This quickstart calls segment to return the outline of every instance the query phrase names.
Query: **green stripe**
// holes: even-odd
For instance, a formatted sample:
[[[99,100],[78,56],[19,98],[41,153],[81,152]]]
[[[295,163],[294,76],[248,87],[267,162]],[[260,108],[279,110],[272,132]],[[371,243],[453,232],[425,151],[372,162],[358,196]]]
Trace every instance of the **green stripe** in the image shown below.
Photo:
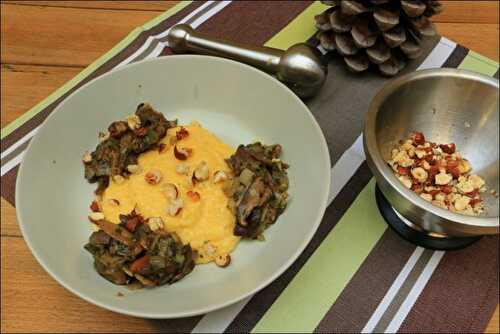
[[[485,75],[492,76],[498,71],[499,65],[498,63],[475,52],[470,50],[467,55],[459,66],[458,68],[463,69],[474,71]]]
[[[2,139],[11,133],[56,100],[67,92],[81,81],[106,62],[128,46],[141,32],[154,26],[164,19],[176,13],[184,8],[193,1],[181,1],[181,2],[167,11],[142,26],[135,29],[128,35],[110,50],[83,70],[77,75],[54,92],[41,102],[1,129],[1,133],[0,138]]]
[[[316,31],[316,27],[310,22],[314,22],[314,16],[324,11],[328,6],[324,5],[318,1],[316,1],[312,4],[299,15],[295,19],[272,38],[266,42],[265,46],[281,49],[286,49],[296,43],[302,42],[312,36]]]
[[[369,254],[388,226],[379,213],[375,201],[375,181],[372,179],[359,195],[353,204],[295,277],[255,327],[252,332],[312,332],[338,297]]]

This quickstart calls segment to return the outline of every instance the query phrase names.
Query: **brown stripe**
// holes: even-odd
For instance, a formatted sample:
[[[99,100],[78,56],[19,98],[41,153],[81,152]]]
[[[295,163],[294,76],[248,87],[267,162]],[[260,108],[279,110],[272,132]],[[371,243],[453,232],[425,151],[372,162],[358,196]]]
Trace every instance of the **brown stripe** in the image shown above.
[[[299,257],[281,276],[268,286],[253,296],[253,297],[233,320],[226,330],[226,332],[249,332],[261,318],[303,266],[309,258],[319,246],[351,205],[359,193],[366,185],[372,176],[365,161],[345,186],[327,209],[322,221],[315,235],[309,244]]]
[[[457,44],[455,48],[452,53],[446,61],[442,66],[442,67],[449,68],[455,68],[459,66],[467,55],[469,50],[461,45]]]
[[[160,54],[159,57],[164,56],[168,56],[173,54],[172,50],[169,48],[164,48]]]
[[[427,264],[434,253],[434,250],[425,249],[417,261],[403,284],[399,290],[383,315],[379,321],[376,325],[373,331],[375,333],[385,331],[396,314],[402,304],[405,300],[411,290]]]
[[[401,332],[465,332],[476,333],[483,332],[492,316],[499,299],[499,289],[498,285],[499,279],[499,235],[485,237],[480,241],[462,250],[452,251],[446,253],[399,330]]]
[[[204,23],[197,28],[198,31],[209,34],[210,36],[223,38],[243,44],[256,45],[262,45],[276,34],[307,7],[311,4],[311,1],[235,1],[230,4],[219,14],[208,22]]]
[[[202,5],[205,2],[195,1],[177,13],[161,22],[156,26],[139,34],[139,36],[128,46],[114,57],[106,62],[62,96],[10,134],[5,137],[1,142],[1,151],[3,151],[25,135],[41,123],[60,102],[77,89],[89,81],[107,72],[134,53],[146,40],[148,36],[159,33],[180,20],[192,11]]]
[[[391,229],[387,229],[381,238],[365,260],[360,268],[356,273],[327,313],[314,332],[360,332],[364,327],[405,264],[408,260],[415,249],[414,245],[402,239],[395,233]]]
[[[15,206],[15,185],[17,173],[18,173],[19,165],[18,165],[12,169],[3,176],[0,179],[1,196],[8,202],[13,206]]]
[[[499,77],[500,69],[498,70],[497,71],[494,75],[494,79],[495,77],[498,81]]]

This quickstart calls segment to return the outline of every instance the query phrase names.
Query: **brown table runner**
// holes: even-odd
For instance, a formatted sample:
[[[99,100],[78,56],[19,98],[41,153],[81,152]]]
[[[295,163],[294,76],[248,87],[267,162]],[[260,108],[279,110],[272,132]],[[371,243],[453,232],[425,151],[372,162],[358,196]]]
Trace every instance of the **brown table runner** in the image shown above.
[[[296,262],[274,282],[254,296],[225,309],[202,316],[157,322],[166,332],[236,332],[313,331],[416,332],[476,332],[483,331],[498,301],[498,236],[488,237],[463,250],[451,252],[437,252],[416,247],[399,238],[386,226],[375,205],[373,180],[365,163],[360,138],[364,114],[373,95],[388,80],[370,72],[356,75],[345,70],[341,60],[333,54],[325,54],[330,59],[329,78],[321,93],[306,102],[325,134],[332,159],[332,180],[331,203],[315,236]],[[321,4],[307,1],[212,2],[197,1],[182,3],[158,18],[135,30],[121,43],[40,104],[2,130],[1,150],[2,154],[1,196],[14,205],[15,179],[24,150],[42,122],[55,107],[78,87],[102,74],[135,61],[171,54],[165,38],[169,27],[180,22],[188,23],[197,29],[215,36],[251,44],[285,48],[294,43],[307,40],[315,45],[312,17],[324,9]],[[498,64],[444,38],[437,37],[426,41],[422,56],[410,63],[405,72],[434,67],[459,67],[498,77]]]

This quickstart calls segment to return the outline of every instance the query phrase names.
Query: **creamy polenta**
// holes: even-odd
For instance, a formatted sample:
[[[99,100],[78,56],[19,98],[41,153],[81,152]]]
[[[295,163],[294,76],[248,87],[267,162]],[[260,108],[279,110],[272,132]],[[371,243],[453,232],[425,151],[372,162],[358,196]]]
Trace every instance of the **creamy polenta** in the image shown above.
[[[188,244],[199,253],[195,263],[205,263],[213,261],[216,257],[229,254],[236,246],[241,237],[233,235],[235,224],[235,217],[227,207],[228,199],[222,190],[222,182],[218,183],[214,182],[214,174],[218,171],[231,172],[225,161],[235,150],[198,124],[193,124],[184,127],[189,134],[175,143],[173,138],[182,127],[170,128],[160,144],[161,150],[151,150],[140,155],[138,161],[139,170],[120,182],[112,179],[100,199],[100,206],[106,219],[116,224],[120,223],[119,214],[129,214],[134,208],[145,218],[160,217],[163,222],[163,228],[168,232],[175,232],[181,239],[183,243]],[[184,204],[176,216],[168,210],[171,200],[165,194],[165,187],[168,183],[177,186],[178,196]],[[206,181],[192,183],[193,170],[205,161],[210,174]],[[174,150],[175,144],[179,149],[186,148],[191,150],[188,158],[182,161],[175,157]],[[146,182],[146,174],[152,171],[159,172],[159,183],[153,184]]]

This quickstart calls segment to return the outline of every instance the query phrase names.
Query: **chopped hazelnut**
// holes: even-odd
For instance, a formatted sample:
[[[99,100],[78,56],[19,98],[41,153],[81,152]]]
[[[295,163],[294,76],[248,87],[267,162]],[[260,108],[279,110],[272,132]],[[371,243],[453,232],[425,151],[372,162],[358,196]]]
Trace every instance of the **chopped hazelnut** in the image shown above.
[[[408,176],[402,175],[403,176],[399,176],[398,178],[401,182],[406,188],[410,189],[412,185],[412,181],[411,180]]]
[[[405,151],[400,151],[395,155],[394,160],[394,161],[403,167],[411,167],[414,162],[414,160],[410,158],[407,152]]]
[[[145,174],[145,178],[146,182],[152,185],[155,185],[161,182],[162,175],[161,171],[157,170],[151,170]]]
[[[164,223],[161,217],[152,217],[148,219],[148,225],[152,231],[156,231],[164,228]]]
[[[196,202],[200,200],[200,194],[197,192],[193,191],[189,191],[186,193],[187,195],[192,201]]]
[[[141,121],[138,115],[134,114],[127,116],[126,120],[129,127],[132,130],[138,129],[141,125]]]
[[[87,151],[86,151],[83,156],[82,159],[83,162],[86,163],[90,163],[92,161],[92,157],[90,153]]]
[[[179,160],[185,160],[192,154],[192,150],[188,148],[180,147],[178,149],[177,145],[175,146],[174,147],[174,156]]]
[[[104,142],[105,140],[109,139],[110,135],[109,132],[99,132],[98,137],[98,138],[100,142]]]
[[[435,176],[435,183],[439,185],[447,185],[453,178],[451,175],[446,173],[441,172]]]
[[[100,212],[101,210],[100,206],[98,202],[99,201],[94,200],[94,202],[93,200],[90,206],[91,211],[94,212]]]
[[[429,161],[428,163],[425,159],[422,163],[422,167],[426,170],[430,170],[431,166],[430,167]]]
[[[121,175],[114,175],[112,178],[114,182],[118,184],[122,184],[125,180]]]
[[[132,174],[137,174],[141,172],[142,171],[142,167],[140,165],[134,164],[132,164],[127,166],[127,171],[131,173]]]
[[[176,199],[171,201],[170,204],[167,209],[169,215],[171,216],[175,216],[179,214],[182,209],[184,205],[182,198],[178,198]]]
[[[462,211],[466,209],[469,204],[470,200],[470,198],[466,196],[462,196],[455,200],[454,205],[455,209],[458,211]]]
[[[411,171],[412,176],[419,182],[422,183],[426,181],[428,177],[428,174],[425,169],[421,167],[416,167],[418,168],[413,168]]]
[[[231,260],[231,256],[228,254],[224,254],[222,255],[218,255],[215,259],[215,261],[216,265],[222,268],[226,267],[230,264]]]
[[[186,164],[182,163],[176,165],[176,172],[179,174],[183,175],[187,175],[189,172],[189,168]]]
[[[435,196],[435,200],[444,202],[446,198],[445,194],[440,192],[441,193],[436,194]]]
[[[431,202],[433,200],[433,196],[430,194],[426,193],[422,193],[421,195],[420,193],[420,197],[427,201]]]
[[[227,178],[227,173],[221,170],[214,172],[213,181],[213,183],[218,183],[226,180],[228,177]]]
[[[420,159],[424,158],[427,154],[427,152],[426,151],[417,149],[415,152],[416,156]]]
[[[193,176],[197,181],[203,181],[208,179],[209,177],[209,173],[208,164],[204,161],[202,161],[196,168],[194,171]]]
[[[89,216],[89,220],[92,222],[96,222],[105,218],[104,214],[101,212],[91,212]]]
[[[463,194],[469,193],[473,191],[474,189],[474,188],[471,182],[467,179],[464,178],[466,177],[463,177],[459,179],[459,181],[456,186],[459,191]]]
[[[107,201],[110,206],[116,207],[120,205],[120,202],[116,199],[108,199],[108,201]]]
[[[212,256],[215,254],[216,248],[213,244],[208,241],[206,241],[203,246],[203,250],[207,256],[211,257]]]
[[[444,201],[433,200],[431,203],[436,206],[441,207],[441,208],[446,209],[448,208]]]
[[[483,185],[484,187],[485,182],[480,176],[476,175],[470,175],[468,178],[468,182],[472,185],[474,189],[480,189]]]
[[[178,195],[178,190],[175,184],[171,183],[168,183],[163,186],[163,192],[165,195],[169,200],[173,200],[177,199]]]

